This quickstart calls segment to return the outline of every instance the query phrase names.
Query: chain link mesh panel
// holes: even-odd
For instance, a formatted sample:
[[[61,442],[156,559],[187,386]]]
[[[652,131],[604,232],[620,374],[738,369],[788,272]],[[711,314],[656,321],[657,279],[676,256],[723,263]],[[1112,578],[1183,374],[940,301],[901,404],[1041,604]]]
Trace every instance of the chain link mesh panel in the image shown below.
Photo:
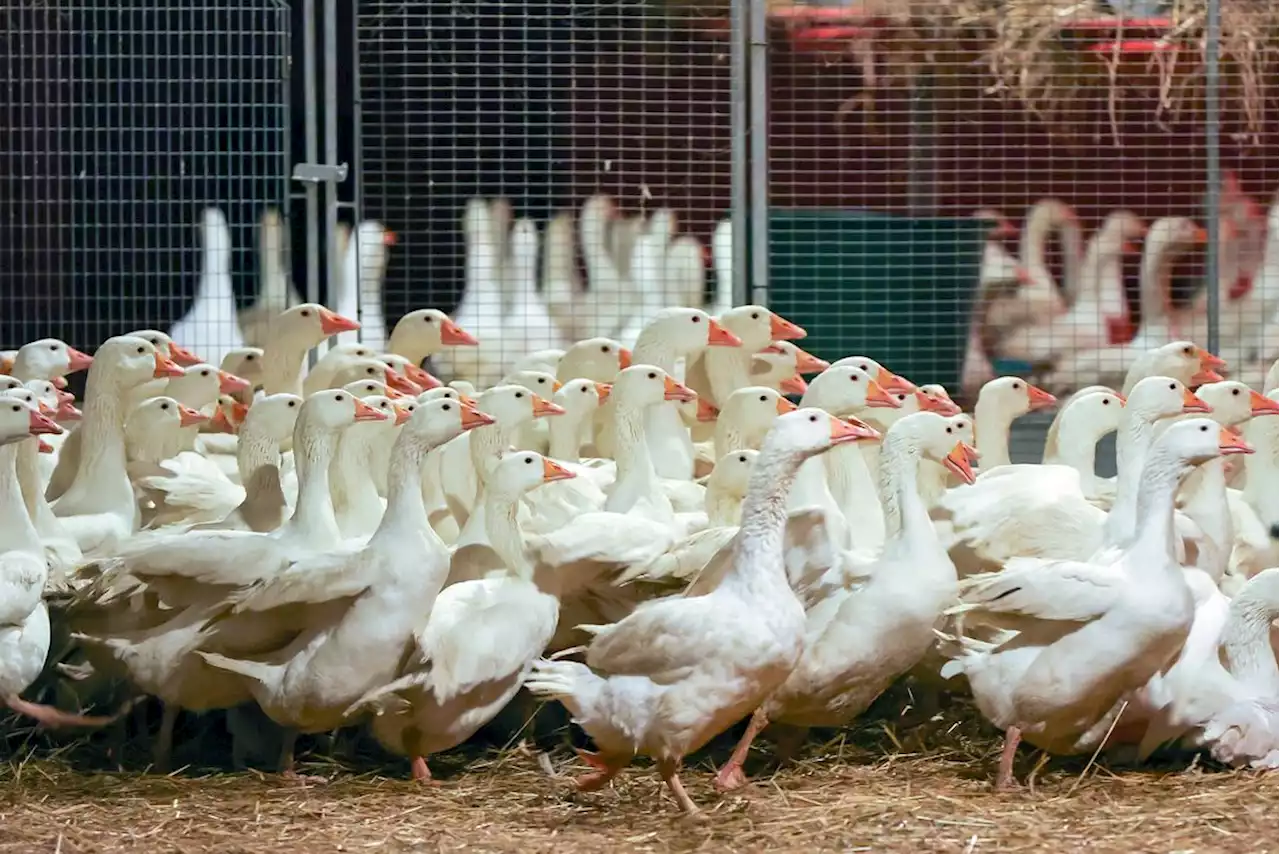
[[[236,296],[243,305],[257,290],[257,222],[266,206],[282,207],[287,193],[290,110],[288,84],[291,31],[289,5],[275,0],[40,2],[0,2],[0,41],[6,86],[0,88],[3,164],[0,176],[0,269],[6,283],[0,301],[5,346],[55,335],[90,351],[106,337],[142,327],[167,328],[190,310],[202,270],[201,211],[214,205],[224,212],[232,236],[230,271]],[[238,335],[226,311],[208,339],[233,341]]]
[[[708,270],[707,249],[717,220],[729,215],[729,60],[726,19],[695,10],[640,2],[494,2],[422,4],[374,1],[360,4],[359,28],[365,215],[385,222],[400,235],[384,286],[389,323],[409,309],[430,305],[455,313],[458,323],[481,339],[481,347],[434,360],[442,374],[492,382],[528,353],[590,336],[633,337],[639,322],[666,304],[703,304]],[[472,236],[463,233],[468,209]]]

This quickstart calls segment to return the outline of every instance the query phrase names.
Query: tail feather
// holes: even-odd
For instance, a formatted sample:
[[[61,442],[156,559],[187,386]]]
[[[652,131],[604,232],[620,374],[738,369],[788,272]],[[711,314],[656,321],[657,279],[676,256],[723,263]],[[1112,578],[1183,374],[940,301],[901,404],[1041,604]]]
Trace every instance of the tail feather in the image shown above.
[[[593,682],[602,681],[588,667],[580,662],[542,658],[533,663],[531,672],[523,686],[534,695],[541,698],[558,700],[568,706],[575,715],[584,690]]]
[[[276,664],[231,658],[217,653],[200,650],[196,650],[197,654],[201,656],[207,664],[216,668],[235,673],[267,685],[273,684],[282,666]]]

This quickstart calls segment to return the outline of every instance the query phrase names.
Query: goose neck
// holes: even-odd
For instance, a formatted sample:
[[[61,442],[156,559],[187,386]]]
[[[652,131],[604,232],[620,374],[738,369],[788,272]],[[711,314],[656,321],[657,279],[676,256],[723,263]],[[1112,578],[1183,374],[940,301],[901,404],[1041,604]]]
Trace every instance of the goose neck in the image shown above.
[[[754,351],[746,346],[738,347],[708,347],[703,355],[708,380],[715,403],[723,405],[734,392],[751,384],[750,366]]]
[[[1057,460],[1059,464],[1069,466],[1079,474],[1082,485],[1094,485],[1096,480],[1095,468],[1096,446],[1101,437],[1090,433],[1072,419],[1061,426],[1058,439]]]
[[[490,546],[511,575],[529,581],[533,581],[534,567],[526,556],[518,518],[521,496],[508,494],[505,490],[491,490],[486,493],[485,508],[485,527]]]
[[[339,439],[339,434],[307,423],[306,413],[299,417],[299,427],[295,430],[294,445],[295,468],[298,480],[298,495],[294,514],[288,524],[293,531],[301,531],[310,536],[324,536],[337,541],[339,531],[332,502],[329,470]]]
[[[1165,560],[1155,561],[1144,559],[1129,562],[1131,566],[1161,570],[1171,566],[1179,571],[1174,548],[1174,509],[1176,493],[1183,474],[1180,463],[1170,454],[1157,449],[1149,457],[1143,469],[1138,489],[1136,508],[1137,526],[1130,550],[1148,557],[1159,556]]]
[[[0,446],[0,553],[8,551],[20,551],[41,554],[43,547],[38,533],[28,512],[17,476],[16,465],[19,445],[28,440]]]
[[[619,404],[615,409],[616,436],[615,441],[616,483],[637,481],[657,486],[656,469],[646,441],[645,425],[646,409]]]
[[[1012,417],[996,403],[979,399],[975,411],[975,438],[983,472],[989,471],[997,467],[1010,464],[1009,443]]]
[[[386,510],[371,542],[398,541],[416,535],[423,537],[434,546],[444,547],[443,543],[431,528],[422,491],[422,469],[430,449],[427,443],[403,429],[393,445],[391,466],[388,471]]]
[[[253,473],[264,466],[280,467],[279,443],[264,431],[247,426],[238,436],[236,449],[237,469],[242,484],[247,484]]]
[[[679,359],[689,354],[680,353],[663,335],[662,330],[651,326],[646,328],[640,333],[633,351],[633,364],[647,364],[656,366],[670,374],[674,374]]]
[[[592,411],[581,412],[570,409],[566,414],[551,419],[548,427],[549,443],[548,447],[549,455],[554,459],[576,463],[580,457],[580,450],[589,435]]]
[[[511,446],[520,424],[505,424],[500,422],[482,426],[469,432],[470,440],[470,456],[481,488],[487,488],[493,469]]]
[[[750,587],[782,587],[789,591],[783,562],[785,529],[788,513],[788,497],[804,459],[793,453],[779,452],[766,442],[754,466],[742,506],[740,526],[730,567],[725,578],[726,583]]]
[[[897,540],[907,537],[919,537],[932,531],[932,524],[917,484],[921,458],[920,448],[912,438],[888,432],[881,444],[879,474],[879,491],[884,513],[886,541]]]
[[[75,481],[102,486],[106,484],[123,482],[127,485],[124,409],[118,390],[111,387],[102,388],[100,383],[93,383],[86,391],[86,401],[79,431],[83,431],[80,459]],[[129,487],[130,501],[133,488]]]
[[[262,357],[262,369],[263,391],[268,395],[285,392],[303,396],[302,367],[309,347],[298,345],[286,337],[272,342],[273,346],[266,347]]]
[[[331,498],[336,509],[363,505],[376,506],[381,502],[370,472],[374,444],[380,437],[384,423],[356,424],[344,430],[337,444],[337,451],[330,464],[330,480]]]
[[[1280,614],[1280,604],[1276,596],[1275,570],[1269,570],[1254,577],[1232,600],[1227,622],[1224,628],[1221,644],[1227,669],[1237,678],[1254,684],[1271,685],[1273,694],[1277,680],[1277,666],[1271,650],[1270,639],[1272,623]]]

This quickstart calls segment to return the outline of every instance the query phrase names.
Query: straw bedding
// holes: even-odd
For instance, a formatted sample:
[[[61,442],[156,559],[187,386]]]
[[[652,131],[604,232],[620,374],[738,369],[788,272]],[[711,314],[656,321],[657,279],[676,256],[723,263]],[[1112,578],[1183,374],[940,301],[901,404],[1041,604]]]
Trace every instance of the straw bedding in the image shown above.
[[[640,761],[604,792],[583,795],[572,791],[571,777],[585,768],[567,748],[550,745],[547,756],[524,741],[505,749],[466,748],[432,759],[441,784],[426,788],[407,780],[407,768],[368,758],[322,759],[318,748],[302,770],[331,779],[327,785],[296,786],[268,773],[227,771],[190,766],[167,777],[120,770],[102,754],[103,736],[55,748],[14,721],[7,732],[12,764],[0,767],[0,852],[166,852],[387,851],[603,852],[740,851],[1010,852],[1043,850],[1252,852],[1277,850],[1277,775],[1213,770],[1184,757],[1137,769],[1022,753],[1019,774],[1029,784],[1022,792],[995,796],[988,786],[1000,739],[966,705],[959,705],[920,727],[899,728],[892,715],[811,742],[795,761],[779,769],[765,750],[747,763],[755,782],[742,792],[722,797],[711,790],[711,771],[732,749],[732,733],[692,760],[684,778],[694,799],[708,811],[704,820],[682,819],[655,774]]]

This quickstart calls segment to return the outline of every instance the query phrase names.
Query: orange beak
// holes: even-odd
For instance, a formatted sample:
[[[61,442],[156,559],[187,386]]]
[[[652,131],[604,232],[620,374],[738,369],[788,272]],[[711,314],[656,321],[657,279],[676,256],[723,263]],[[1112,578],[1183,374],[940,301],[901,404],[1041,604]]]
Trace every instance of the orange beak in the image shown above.
[[[757,355],[764,355],[768,354],[777,355],[785,355],[785,351],[782,347],[775,343],[771,343],[759,351]]]
[[[875,440],[880,438],[880,433],[859,419],[851,417],[842,419],[831,415],[830,437],[833,445],[842,444],[862,440]]]
[[[411,364],[406,366],[405,374],[408,379],[425,391],[443,386],[443,383],[437,378],[428,372],[417,366]]]
[[[913,393],[917,387],[914,384],[904,378],[894,374],[881,366],[880,370],[875,378],[876,382],[880,384],[885,391],[890,392]]]
[[[914,394],[920,406],[921,411],[934,412],[947,417],[959,414],[961,410],[958,405],[948,398],[929,394],[918,389]]]
[[[388,229],[384,231],[382,241],[385,246],[390,246],[395,245],[398,241],[398,237],[395,232]]]
[[[976,479],[972,466],[978,462],[978,453],[974,448],[963,442],[958,442],[951,452],[943,460],[944,467],[955,474],[967,484],[973,484]]]
[[[446,346],[474,346],[478,344],[478,340],[449,319],[445,319],[441,326],[441,343]]]
[[[1199,398],[1189,389],[1184,388],[1183,397],[1183,405],[1182,412],[1187,414],[1194,413],[1208,413],[1212,412],[1211,407],[1203,400]]]
[[[92,363],[93,357],[72,347],[68,347],[69,363],[68,373],[73,373],[78,371],[87,369]]]
[[[319,312],[321,331],[326,337],[349,331],[355,331],[360,329],[359,322],[340,315],[326,308],[320,307]]]
[[[359,422],[375,422],[387,420],[387,416],[382,411],[367,404],[363,401],[357,398],[353,398],[354,408],[354,421]]]
[[[1138,242],[1131,240],[1125,240],[1122,245],[1122,253],[1129,255],[1138,255],[1142,253],[1143,248]]]
[[[403,375],[392,368],[388,367],[386,371],[386,383],[387,387],[403,394],[417,396],[421,391],[418,386]]]
[[[626,369],[632,365],[632,354],[630,350],[626,348],[619,348],[619,370]]]
[[[563,414],[566,412],[562,407],[535,394],[533,396],[533,414],[535,418],[545,416],[551,416]]]
[[[1208,232],[1203,227],[1197,226],[1193,236],[1193,242],[1198,245],[1202,245],[1207,244],[1209,237]]]
[[[57,376],[52,379],[51,381],[57,389],[64,389],[68,387],[68,382],[65,377]],[[0,373],[6,373],[8,372],[0,369]]]
[[[708,346],[741,346],[742,342],[740,338],[719,323],[714,319],[709,319],[708,324],[708,337],[707,342]]]
[[[210,420],[209,417],[199,411],[181,404],[179,404],[180,427],[188,427],[198,425]]]
[[[77,421],[81,419],[83,414],[70,400],[61,400],[54,416],[58,421]]]
[[[392,400],[402,400],[412,396],[416,397],[416,395],[409,395],[394,389],[389,386],[384,386],[385,390],[385,396]]]
[[[1006,219],[990,231],[988,237],[990,239],[1007,239],[1019,236],[1020,231],[1017,225]]]
[[[697,397],[696,393],[669,375],[664,378],[664,399],[669,401],[688,402],[692,402]]]
[[[468,406],[465,402],[462,407],[461,420],[463,432],[495,423],[495,419],[491,416],[485,413],[473,408],[473,404]]]
[[[830,367],[830,363],[824,360],[806,352],[799,348],[796,348],[796,371],[800,374],[807,374],[820,373],[826,370]]]
[[[33,435],[51,434],[55,435],[60,434],[64,431],[54,421],[32,409],[29,416],[29,425],[28,434]]]
[[[1251,415],[1255,416],[1270,415],[1276,415],[1280,414],[1280,403],[1251,389],[1250,393]]]
[[[1227,367],[1227,362],[1223,359],[1201,348],[1198,348],[1197,355],[1200,361],[1200,366],[1202,370],[1215,371]]]
[[[224,410],[220,406],[214,413],[210,423],[216,432],[225,433],[235,433],[235,427],[228,418]]]
[[[1019,264],[1015,269],[1015,278],[1019,285],[1024,286],[1028,286],[1034,283],[1034,279],[1029,270]]]
[[[770,325],[770,338],[775,341],[792,340],[798,340],[806,337],[807,333],[805,329],[771,312]]]
[[[251,387],[251,383],[245,379],[225,371],[219,370],[218,374],[219,378],[219,389],[221,394],[234,394],[240,391],[246,390]]]
[[[563,384],[557,380],[553,380],[553,392],[558,392],[563,388]]]
[[[11,357],[0,358],[0,374],[9,375],[13,369],[15,360]]]
[[[804,395],[808,387],[807,383],[799,373],[798,373],[784,380],[779,384],[779,388],[784,394],[800,396]]]
[[[51,418],[56,415],[56,410],[50,407],[42,401],[37,401],[37,410],[43,415]]]
[[[697,413],[696,418],[698,422],[705,423],[713,422],[719,417],[719,409],[699,396],[697,401]]]
[[[775,407],[777,415],[784,415],[789,412],[794,411],[798,408],[795,404],[783,397],[779,397]]]
[[[598,403],[602,405],[608,400],[612,390],[612,385],[605,383],[595,383],[595,387],[598,395]]]
[[[155,354],[155,368],[153,376],[156,378],[173,377],[182,376],[184,372],[182,368],[173,361],[166,358],[157,351]]]
[[[402,425],[408,421],[413,414],[413,410],[405,407],[393,406],[395,413],[395,425],[398,426]]]
[[[54,447],[43,439],[37,438],[38,446],[38,452],[44,454],[52,454],[54,451]]]
[[[171,359],[180,366],[187,367],[201,363],[201,359],[191,351],[179,345],[175,342],[171,342],[169,347]]]
[[[543,483],[555,481],[571,479],[577,476],[574,473],[563,466],[550,459],[544,457],[543,470]]]
[[[1224,427],[1220,430],[1219,441],[1219,450],[1221,455],[1250,454],[1254,452],[1254,448],[1247,443],[1239,431],[1229,427]]]
[[[1057,403],[1056,397],[1028,383],[1027,386],[1027,393],[1029,405],[1031,410],[1041,409],[1053,406]]]
[[[457,393],[457,398],[460,403],[466,406],[474,408],[477,404],[475,400],[464,394]]]
[[[60,390],[56,392],[59,405],[67,403],[74,403],[75,397],[71,393]]]
[[[874,380],[869,380],[868,390],[866,396],[866,406],[873,408],[889,408],[896,409],[901,407],[900,402],[886,391],[879,383]]]

